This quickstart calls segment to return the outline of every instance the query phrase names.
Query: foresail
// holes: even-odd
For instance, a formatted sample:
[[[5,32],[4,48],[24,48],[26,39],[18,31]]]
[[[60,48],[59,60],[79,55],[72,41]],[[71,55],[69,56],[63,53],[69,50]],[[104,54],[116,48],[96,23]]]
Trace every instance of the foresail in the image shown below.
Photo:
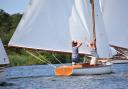
[[[105,28],[103,19],[102,14],[100,8],[99,0],[94,0],[94,4],[95,18],[95,23],[96,37],[96,43],[97,51],[99,58],[112,58],[112,55],[111,50],[109,45],[108,36],[107,36]]]
[[[69,21],[69,28],[71,36],[72,41],[73,40],[77,40],[81,42],[82,42],[82,46],[80,47],[80,51],[82,51],[88,54],[90,54],[90,50],[87,46],[88,43],[92,37],[92,31],[90,30],[91,28],[91,19],[90,10],[89,6],[90,4],[89,0],[73,0],[75,1],[73,6],[72,7],[71,15]]]
[[[127,19],[128,15],[128,0],[100,0],[101,4],[101,8],[102,12],[105,25],[106,30],[108,37],[110,45],[113,45],[118,47],[127,48],[128,50],[128,17]]]
[[[54,51],[65,52],[71,52],[72,46],[71,48],[72,36],[70,36],[71,33],[69,29],[70,29],[70,26],[69,26],[71,15],[72,10],[75,5],[76,1],[78,2],[81,1],[81,2],[84,0],[32,0],[32,1],[22,19],[9,43],[9,46],[16,46],[21,47],[38,49]],[[80,53],[84,53],[84,54],[88,53],[88,50],[80,48]],[[81,28],[82,28],[81,26],[78,30],[82,31]],[[75,27],[71,28],[71,29],[75,29],[73,28]],[[84,24],[86,24],[85,21]],[[79,21],[78,24],[80,23]]]
[[[0,40],[0,65],[9,64],[9,60],[4,48],[3,44],[2,43],[1,38]]]

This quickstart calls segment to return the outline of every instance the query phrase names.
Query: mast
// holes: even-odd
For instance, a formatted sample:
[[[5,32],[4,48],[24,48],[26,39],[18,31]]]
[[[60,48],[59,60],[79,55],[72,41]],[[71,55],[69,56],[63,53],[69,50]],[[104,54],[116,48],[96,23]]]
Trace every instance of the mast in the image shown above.
[[[90,0],[91,6],[91,12],[92,22],[92,26],[93,36],[91,42],[89,44],[92,51],[92,53],[91,54],[95,57],[91,57],[90,65],[96,65],[97,63],[97,57],[96,59],[97,55],[96,42],[96,37],[95,24],[95,18],[94,5],[94,0]]]
[[[93,31],[93,38],[96,38],[95,25],[95,21],[94,8],[94,0],[90,0],[91,6],[91,11],[92,19]]]
[[[108,38],[107,40],[107,35],[105,31],[106,31],[105,29],[103,17],[102,13],[100,9],[102,8],[100,8],[100,4],[99,0],[90,0],[91,6],[90,5],[91,9],[92,24],[92,33],[93,31],[92,36],[92,42],[90,44],[91,46],[89,47],[93,50],[91,50],[91,54],[95,57],[96,60],[98,58],[96,57],[101,58],[111,58],[112,56],[110,48]]]
[[[94,52],[98,51],[96,49],[96,37],[95,24],[95,16],[94,12],[95,14],[94,9],[94,0],[90,0],[91,6],[91,12],[92,20],[92,24],[93,36],[92,43],[93,41],[93,49],[96,51]]]

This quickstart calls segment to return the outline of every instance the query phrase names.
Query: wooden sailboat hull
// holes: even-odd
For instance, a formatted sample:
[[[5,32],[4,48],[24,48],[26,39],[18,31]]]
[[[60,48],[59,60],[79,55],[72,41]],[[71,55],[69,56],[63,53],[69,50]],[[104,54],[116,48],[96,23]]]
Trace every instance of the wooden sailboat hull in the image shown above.
[[[72,66],[61,66],[59,67],[54,70],[55,74],[55,75],[60,76],[68,76],[72,75],[73,71],[73,70]]]
[[[82,75],[87,74],[102,74],[111,73],[112,72],[111,67],[110,65],[106,65],[104,66],[100,66],[87,68],[83,68],[75,69],[73,70],[73,74],[78,74]]]
[[[111,65],[98,65],[94,66],[90,65],[87,63],[82,63],[84,64],[80,64],[71,66],[61,66],[55,69],[55,75],[60,76],[64,76],[77,75],[81,75],[96,74],[102,74],[111,73],[112,72]]]

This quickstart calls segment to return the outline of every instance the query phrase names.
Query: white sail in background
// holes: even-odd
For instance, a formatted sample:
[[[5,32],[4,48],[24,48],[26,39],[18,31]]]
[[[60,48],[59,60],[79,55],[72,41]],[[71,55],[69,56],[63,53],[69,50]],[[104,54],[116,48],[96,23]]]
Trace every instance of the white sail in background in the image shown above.
[[[62,52],[72,52],[72,49],[71,44],[72,40],[78,40],[83,42],[83,44],[79,51],[81,52],[79,53],[90,54],[90,50],[87,46],[87,44],[93,36],[91,27],[92,25],[90,11],[89,12],[90,6],[90,0],[32,0],[31,4],[29,5],[28,9],[24,15],[13,36],[9,43],[9,46],[15,46],[29,48],[46,50]],[[107,37],[99,36],[97,36],[98,50],[101,50],[97,53],[101,54],[99,56],[104,58],[105,57],[110,57],[109,52],[110,52],[107,41]],[[103,24],[98,22],[103,19],[100,19],[100,17],[96,19],[97,27],[96,29],[97,35],[104,34],[104,28],[102,27],[100,31],[100,25],[104,25]],[[102,38],[101,40],[99,39]]]
[[[110,45],[113,45],[118,47],[127,48],[128,50],[128,17],[127,19],[128,15],[128,0],[100,0],[101,2],[100,1],[101,5],[101,8],[102,12],[105,25],[106,30],[108,37]]]
[[[94,9],[95,13],[94,11],[95,17],[95,23],[96,37],[96,45],[99,58],[112,58],[112,55],[110,47],[108,41],[107,35],[105,29],[103,18],[100,8],[99,0],[94,0]]]
[[[9,64],[9,60],[4,48],[3,44],[2,43],[1,38],[0,40],[0,65]]]

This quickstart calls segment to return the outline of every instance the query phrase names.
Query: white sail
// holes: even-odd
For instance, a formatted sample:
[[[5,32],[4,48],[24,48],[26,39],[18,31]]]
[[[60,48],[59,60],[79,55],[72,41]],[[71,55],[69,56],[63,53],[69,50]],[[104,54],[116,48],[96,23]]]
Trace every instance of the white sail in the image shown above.
[[[127,30],[128,26],[128,17],[127,19],[128,13],[128,0],[99,0],[102,2],[100,2],[101,4],[101,8],[102,12],[105,25],[106,30],[108,37],[110,45],[119,46],[117,47],[127,48],[128,50],[128,28]]]
[[[16,46],[21,47],[38,49],[54,51],[65,52],[71,52],[72,50],[71,44],[72,40],[78,40],[83,42],[83,44],[79,51],[84,54],[90,54],[90,50],[87,46],[87,43],[91,40],[93,36],[91,27],[92,25],[90,11],[90,0],[32,0],[31,4],[29,5],[28,9],[24,15],[13,36],[9,43],[9,46]],[[101,58],[102,57],[108,57],[108,53],[109,53],[107,41],[103,41],[107,39],[105,38],[107,37],[97,36],[97,40],[99,43],[97,44],[102,44],[105,46],[98,45],[98,50],[101,49],[99,52]],[[103,30],[97,30],[97,35],[101,34],[100,33],[104,34],[104,28],[102,27]],[[99,17],[96,23],[98,22],[97,27],[96,29],[99,29],[98,26],[103,24],[101,23],[99,23],[101,19]],[[102,38],[102,40],[99,39]],[[105,52],[108,51],[107,53]]]
[[[95,23],[96,37],[96,43],[97,51],[99,58],[112,58],[112,55],[111,50],[109,44],[109,43],[106,32],[103,19],[102,13],[101,13],[99,0],[94,0],[94,8],[95,14],[94,12],[95,16]]]
[[[80,51],[81,50],[85,53],[90,54],[90,50],[87,46],[88,43],[92,38],[93,33],[92,35],[91,24],[91,17],[90,12],[91,14],[89,7],[90,3],[89,0],[73,0],[75,1],[73,6],[72,7],[71,15],[69,19],[69,28],[72,41],[73,40],[77,40],[81,42],[82,42],[82,46],[80,47]]]
[[[55,51],[64,52],[71,52],[71,48],[72,36],[70,36],[69,23],[73,23],[71,22],[70,21],[71,17],[71,13],[76,3],[76,1],[79,2],[79,1],[83,2],[83,0],[32,0],[31,4],[29,6],[27,11],[24,15],[10,42],[9,41],[9,46],[16,46],[30,48],[38,49]],[[88,54],[89,52],[90,51],[86,50],[86,47],[84,47],[80,49],[80,53]],[[78,28],[78,29],[80,33],[84,31],[82,29],[81,31],[82,26],[80,26],[81,28]],[[78,21],[78,19],[76,19],[77,21],[77,24],[81,24],[82,23]],[[83,21],[85,21],[85,19],[86,18],[81,17],[81,19],[84,19]],[[86,35],[86,28],[83,29],[85,30],[84,32]],[[74,27],[70,29],[75,29]],[[85,22],[81,22],[83,23],[86,24]],[[84,7],[80,7],[83,8],[84,11]],[[74,35],[76,35],[75,33]]]
[[[0,38],[0,65],[9,64],[9,60],[4,48],[2,42]]]
[[[10,42],[9,41],[9,46],[16,46],[30,48],[47,50],[65,52],[70,52],[71,50],[71,39],[69,30],[68,22],[70,15],[71,10],[74,3],[74,0],[32,0],[31,4],[29,6],[27,11],[24,15],[17,29]]]

